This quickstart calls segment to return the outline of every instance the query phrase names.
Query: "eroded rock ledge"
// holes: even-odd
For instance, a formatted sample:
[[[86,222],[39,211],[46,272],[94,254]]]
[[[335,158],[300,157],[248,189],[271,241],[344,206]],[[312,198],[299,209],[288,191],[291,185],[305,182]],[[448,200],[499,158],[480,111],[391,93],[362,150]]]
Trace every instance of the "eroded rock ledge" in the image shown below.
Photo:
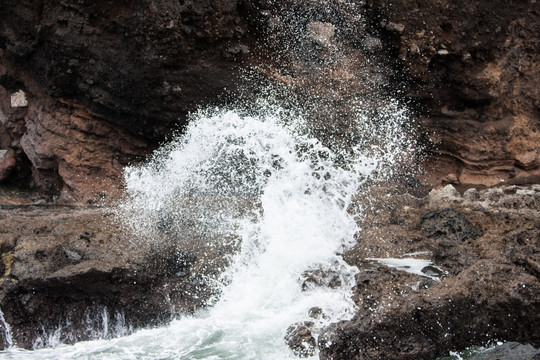
[[[137,161],[155,149],[157,143],[185,124],[188,112],[217,100],[225,88],[233,91],[239,78],[237,61],[244,53],[245,45],[240,46],[250,26],[244,3],[234,0],[215,2],[187,1],[143,2],[123,1],[112,3],[108,2],[0,1],[0,8],[4,9],[0,25],[0,149],[13,149],[17,165],[0,163],[3,179],[18,184],[25,182],[42,193],[55,196],[60,203],[95,202],[121,183],[121,170],[126,164]]]

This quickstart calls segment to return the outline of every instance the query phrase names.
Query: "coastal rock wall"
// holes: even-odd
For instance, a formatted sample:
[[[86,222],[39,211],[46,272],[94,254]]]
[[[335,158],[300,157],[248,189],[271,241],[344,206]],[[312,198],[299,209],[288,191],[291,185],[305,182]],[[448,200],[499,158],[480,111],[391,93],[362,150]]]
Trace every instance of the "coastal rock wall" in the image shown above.
[[[392,57],[401,73],[397,74],[396,83],[402,82],[406,93],[416,105],[431,156],[426,163],[426,183],[437,184],[441,182],[452,183],[464,186],[491,186],[503,183],[537,182],[540,171],[539,135],[540,131],[540,108],[538,84],[540,80],[539,58],[540,4],[536,1],[463,1],[371,0],[367,2],[367,17],[386,42],[392,45]]]
[[[139,160],[155,148],[157,143],[185,124],[187,114],[199,105],[215,101],[225,88],[233,90],[239,75],[236,60],[249,50],[239,43],[247,34],[248,23],[241,2],[232,0],[217,2],[183,1],[145,2],[120,1],[113,4],[108,2],[2,1],[0,7],[5,10],[0,21],[0,148],[15,150],[17,165],[8,169],[15,184],[30,179],[39,191],[59,197],[60,202],[93,202],[120,182],[121,169],[128,163]]]
[[[348,132],[351,101],[383,91],[408,100],[418,119],[418,140],[425,148],[422,182],[430,187],[449,182],[464,188],[536,182],[540,176],[538,66],[539,4],[534,0],[479,2],[451,1],[373,0],[348,4],[332,1],[323,5],[310,1],[249,1],[231,0],[216,2],[174,1],[156,2],[87,2],[17,1],[1,0],[0,5],[5,11],[0,22],[0,86],[1,104],[0,148],[15,150],[17,165],[1,171],[19,180],[31,178],[39,188],[58,195],[63,190],[62,201],[95,201],[104,187],[102,177],[118,185],[120,167],[152,151],[160,140],[185,124],[188,112],[220,100],[225,88],[230,93],[239,85],[241,69],[252,65],[263,75],[304,95],[314,104],[330,104],[317,110],[322,119],[330,118],[333,128],[324,134],[334,142]],[[74,140],[64,147],[73,155],[69,158],[50,139],[52,118],[56,124],[55,133]],[[83,127],[78,139],[66,128],[72,107],[80,114],[76,127]],[[114,146],[93,145],[93,155],[77,150],[78,142],[91,143],[101,138]],[[92,174],[89,187],[73,180]],[[103,158],[123,158],[114,165],[103,166]],[[328,126],[328,120],[314,125],[316,132]],[[81,166],[73,165],[73,157],[80,157]],[[91,128],[116,128],[112,133]],[[109,168],[99,174],[95,168]]]

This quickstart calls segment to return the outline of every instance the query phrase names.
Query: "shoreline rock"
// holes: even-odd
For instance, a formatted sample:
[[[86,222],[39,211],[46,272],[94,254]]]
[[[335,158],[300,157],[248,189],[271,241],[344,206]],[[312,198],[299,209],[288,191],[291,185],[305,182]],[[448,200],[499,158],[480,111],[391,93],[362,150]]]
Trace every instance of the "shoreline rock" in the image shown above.
[[[352,320],[334,324],[323,331],[318,340],[318,345],[322,359],[432,359],[474,345],[483,345],[490,340],[513,341],[539,346],[540,332],[536,325],[540,320],[540,227],[538,212],[534,207],[517,205],[529,204],[531,197],[537,199],[540,193],[537,186],[485,190],[480,192],[476,201],[455,192],[451,197],[439,196],[449,194],[449,189],[433,191],[421,201],[406,194],[396,196],[385,204],[395,218],[386,220],[380,215],[370,215],[362,225],[362,238],[353,250],[346,255],[347,261],[360,267],[354,296],[359,310]],[[412,253],[420,258],[427,257],[446,272],[438,282],[379,264],[366,264],[366,257],[398,257]],[[501,195],[495,201],[491,200],[494,193]]]
[[[201,281],[203,274],[201,267],[208,262],[196,253],[150,249],[121,231],[116,223],[111,221],[113,216],[110,209],[101,207],[79,207],[29,204],[0,206],[0,226],[3,230],[0,234],[0,307],[4,317],[4,329],[0,329],[0,347],[4,349],[7,345],[5,323],[9,324],[11,340],[16,346],[28,349],[54,345],[59,342],[70,343],[98,338],[109,338],[128,334],[136,329],[164,324],[180,314],[191,313],[205,304],[214,291]]]

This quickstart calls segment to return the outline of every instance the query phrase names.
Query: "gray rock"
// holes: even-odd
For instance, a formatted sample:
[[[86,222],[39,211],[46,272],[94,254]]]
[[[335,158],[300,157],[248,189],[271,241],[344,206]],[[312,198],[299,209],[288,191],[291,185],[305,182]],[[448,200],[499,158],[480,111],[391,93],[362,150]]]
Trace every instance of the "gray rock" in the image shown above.
[[[390,22],[384,27],[389,31],[398,33],[402,33],[404,31],[405,27],[403,24]]]
[[[449,184],[439,189],[434,189],[430,191],[429,196],[429,200],[430,206],[435,206],[439,205],[443,203],[458,203],[463,201],[463,199],[460,195],[458,191],[453,186]]]
[[[540,349],[537,349],[530,345],[526,345],[515,342],[509,342],[490,350],[483,354],[472,357],[470,360],[536,360],[540,359]]]

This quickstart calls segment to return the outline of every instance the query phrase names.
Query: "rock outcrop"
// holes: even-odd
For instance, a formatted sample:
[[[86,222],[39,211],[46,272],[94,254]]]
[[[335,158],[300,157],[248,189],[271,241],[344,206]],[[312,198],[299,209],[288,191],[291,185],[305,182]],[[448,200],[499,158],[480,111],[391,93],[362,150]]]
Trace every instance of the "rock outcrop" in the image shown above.
[[[0,149],[14,149],[20,169],[16,182],[30,178],[38,189],[59,197],[60,202],[93,202],[119,184],[122,167],[148,154],[156,144],[185,123],[187,114],[199,105],[215,101],[225,88],[232,90],[239,79],[237,61],[248,49],[242,42],[249,26],[243,3],[235,0],[216,2],[185,1],[143,2],[121,1],[113,5],[105,1],[69,3],[49,1],[6,1],[0,3],[3,13],[0,23]]]
[[[0,204],[0,306],[4,319],[2,326],[9,323],[9,329],[0,329],[0,347],[5,348],[8,344],[7,337],[18,347],[32,348],[99,338],[109,338],[127,334],[135,329],[166,323],[179,314],[191,313],[205,304],[214,291],[201,281],[208,258],[201,255],[202,249],[158,249],[140,244],[140,240],[122,231],[109,208],[98,208],[59,206],[41,203],[35,204]]]
[[[437,184],[441,182],[452,183],[465,187],[497,185],[501,183],[519,184],[525,182],[537,182],[540,173],[539,130],[540,107],[538,87],[540,72],[538,67],[540,22],[540,4],[536,1],[517,1],[509,3],[505,1],[460,1],[372,0],[367,2],[367,18],[387,43],[392,44],[390,60],[396,59],[401,69],[398,80],[402,82],[407,94],[416,105],[433,156],[427,160],[425,183]]]
[[[346,256],[349,262],[357,264],[360,269],[356,279],[355,299],[359,310],[352,320],[331,325],[319,336],[318,345],[323,359],[432,359],[472,345],[483,345],[493,339],[522,342],[540,346],[538,328],[540,305],[540,260],[539,213],[540,189],[536,186],[530,188],[510,187],[505,190],[493,189],[479,193],[475,198],[457,193],[448,198],[449,189],[435,190],[427,197],[417,198],[407,195],[395,196],[393,200],[372,204],[374,211],[363,225],[360,243]],[[416,258],[429,259],[444,272],[421,275],[413,274],[368,260],[370,258]]]

